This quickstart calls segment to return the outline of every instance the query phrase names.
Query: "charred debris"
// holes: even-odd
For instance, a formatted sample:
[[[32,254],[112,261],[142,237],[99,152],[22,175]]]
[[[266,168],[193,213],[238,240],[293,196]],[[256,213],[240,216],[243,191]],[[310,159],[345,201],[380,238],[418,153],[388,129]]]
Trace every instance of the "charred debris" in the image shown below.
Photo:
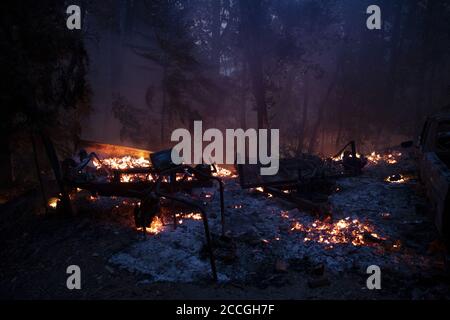
[[[152,153],[148,151],[124,147],[85,142],[75,156],[59,161],[51,141],[45,141],[46,150],[59,186],[59,196],[50,200],[52,207],[73,214],[74,209],[71,200],[71,194],[81,190],[89,191],[92,196],[123,197],[137,200],[134,210],[134,219],[136,227],[142,231],[144,237],[155,229],[154,224],[161,221],[161,207],[180,206],[189,208],[189,212],[197,212],[198,219],[203,221],[205,240],[205,251],[209,257],[212,276],[217,281],[217,273],[213,245],[228,245],[231,240],[226,231],[224,192],[224,183],[221,178],[221,170],[231,174],[227,169],[205,164],[194,166],[172,164],[170,149]],[[236,165],[241,189],[254,189],[294,204],[298,209],[308,212],[321,219],[330,219],[328,198],[336,189],[335,179],[360,175],[368,161],[366,157],[357,153],[355,142],[351,141],[346,145],[332,158],[325,159],[304,153],[301,157],[281,160],[278,174],[274,176],[261,176],[259,165],[243,164]],[[191,195],[194,189],[214,187],[215,181],[220,195],[220,207],[221,235],[213,242],[208,221],[207,201]],[[177,228],[177,222],[180,215],[177,210],[171,210],[173,228]]]

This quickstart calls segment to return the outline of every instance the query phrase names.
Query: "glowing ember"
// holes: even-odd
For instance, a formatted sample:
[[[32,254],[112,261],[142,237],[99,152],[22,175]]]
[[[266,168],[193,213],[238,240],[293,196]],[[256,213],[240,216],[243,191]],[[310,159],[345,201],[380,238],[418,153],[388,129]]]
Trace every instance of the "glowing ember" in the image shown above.
[[[186,176],[183,174],[177,173],[176,176],[176,181],[191,181],[193,180],[192,176]]]
[[[146,168],[150,167],[150,161],[142,157],[137,158],[130,156],[126,156],[122,157],[115,157],[103,159],[101,163],[96,160],[92,161],[94,165],[97,169],[104,165],[112,169],[117,169],[140,168]]]
[[[382,213],[379,215],[384,219],[389,219],[391,216],[391,214],[386,212]]]
[[[198,220],[202,220],[202,216],[201,213],[197,213],[191,212],[193,213],[181,214],[176,214],[177,219],[179,217],[181,217],[187,219]],[[181,219],[180,221],[182,221]]]
[[[182,218],[194,220],[202,220],[202,216],[201,213],[197,213],[191,212],[193,213],[186,213],[188,214],[180,213],[175,215],[177,219],[178,218]],[[183,220],[181,219],[179,219],[178,222],[179,224],[183,224]]]
[[[162,220],[157,216],[155,216],[152,221],[150,227],[146,227],[146,232],[149,233],[156,235],[162,231],[163,231],[164,227]],[[141,228],[138,229],[142,230]]]
[[[226,169],[218,166],[216,165],[217,172],[213,173],[214,176],[221,177],[227,177],[236,178],[237,176],[238,175],[234,175],[231,170]]]
[[[52,208],[56,209],[60,200],[59,198],[53,197],[48,200],[48,206]]]
[[[398,152],[395,152],[387,154],[382,155],[375,152],[372,152],[367,158],[371,164],[377,164],[383,162],[384,162],[388,164],[395,164],[398,162],[397,158],[402,156],[402,153]]]
[[[120,181],[123,182],[127,183],[129,182],[142,181],[146,180],[150,181],[154,181],[154,179],[151,175],[143,174],[122,174],[120,177]]]
[[[285,219],[289,219],[289,216],[288,211],[281,211],[281,217]]]
[[[407,182],[409,179],[400,174],[394,174],[396,175],[392,175],[386,178],[385,181],[390,183],[397,184],[401,184]]]
[[[367,158],[369,161],[375,164],[376,164],[380,161],[382,160],[382,156],[381,155],[376,153],[377,152],[372,152]]]
[[[97,160],[93,160],[93,163],[96,169],[100,169],[103,165],[111,169],[116,170],[120,170],[136,168],[150,168],[150,161],[142,157],[136,158],[138,157],[127,156],[122,157],[116,157],[106,158],[99,162]],[[146,180],[153,181],[153,177],[148,174],[122,174],[120,177],[120,181],[125,183],[129,182],[140,181]]]
[[[349,218],[345,218],[333,223],[317,220],[309,226],[306,226],[297,221],[292,226],[291,231],[299,231],[307,234],[302,241],[307,242],[312,241],[329,245],[330,244],[341,244],[350,243],[355,246],[368,245],[367,237],[371,237],[374,239],[385,240],[373,231],[373,227],[367,224],[363,223],[356,219],[352,220]]]
[[[150,161],[142,157],[123,156],[125,157],[112,157],[103,159],[100,163],[98,160],[93,160],[93,163],[96,169],[100,169],[103,165],[111,169],[116,170],[120,170],[138,168],[147,168],[151,167]],[[153,181],[154,179],[151,175],[147,174],[121,174],[121,182],[128,182],[141,181],[146,180]],[[214,176],[223,177],[228,177],[235,178],[238,176],[234,174],[233,175],[232,171],[218,166],[216,166],[217,172],[213,173]],[[193,178],[189,176],[184,177],[184,175],[177,175],[176,178],[177,181],[184,180],[192,182]]]
[[[400,241],[398,240],[396,240],[392,245],[392,250],[394,251],[398,251],[400,250],[402,245]]]
[[[342,161],[344,157],[344,153],[341,153],[339,156],[333,157],[331,159],[336,162]],[[356,158],[361,158],[361,155],[358,153],[356,153]],[[349,156],[352,157],[351,153]]]
[[[366,157],[370,165],[371,164],[378,164],[383,162],[389,164],[395,164],[398,162],[397,158],[402,156],[403,155],[399,152],[394,152],[386,154],[380,154],[373,151],[371,154]],[[331,158],[333,161],[338,162],[342,160],[343,160],[343,156],[344,154],[343,153],[338,156]],[[361,155],[357,153],[356,156],[357,158],[361,158]]]
[[[165,230],[164,229],[164,224],[162,219],[157,216],[155,216],[152,221],[150,225],[150,227],[146,227],[146,232],[155,235],[160,233]],[[189,213],[179,213],[174,216],[178,219],[177,223],[179,224],[183,224],[183,219],[200,220],[202,220],[202,216],[201,213],[195,212],[191,212]],[[137,230],[142,231],[142,228],[138,228]]]

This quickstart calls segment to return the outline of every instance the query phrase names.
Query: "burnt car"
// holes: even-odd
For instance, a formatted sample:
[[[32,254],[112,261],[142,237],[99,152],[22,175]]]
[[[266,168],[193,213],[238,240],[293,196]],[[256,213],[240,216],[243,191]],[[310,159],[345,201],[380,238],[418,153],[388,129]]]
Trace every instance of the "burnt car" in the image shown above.
[[[450,195],[449,191],[450,181],[450,112],[443,112],[428,117],[424,125],[418,140],[419,168],[420,177],[425,186],[427,195],[431,205],[431,209],[434,214],[435,224],[440,234],[448,244],[450,241]]]

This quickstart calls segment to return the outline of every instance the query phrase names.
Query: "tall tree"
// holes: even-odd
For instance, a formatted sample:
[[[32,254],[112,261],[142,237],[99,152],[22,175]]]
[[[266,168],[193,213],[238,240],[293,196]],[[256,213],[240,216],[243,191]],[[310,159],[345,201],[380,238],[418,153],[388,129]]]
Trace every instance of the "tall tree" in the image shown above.
[[[266,99],[266,92],[264,80],[263,61],[262,59],[264,51],[262,45],[262,37],[266,15],[263,10],[263,0],[256,0],[251,2],[243,0],[240,1],[242,44],[244,47],[250,79],[251,79],[253,95],[256,101],[257,119],[257,127],[260,129],[269,127],[268,113]]]

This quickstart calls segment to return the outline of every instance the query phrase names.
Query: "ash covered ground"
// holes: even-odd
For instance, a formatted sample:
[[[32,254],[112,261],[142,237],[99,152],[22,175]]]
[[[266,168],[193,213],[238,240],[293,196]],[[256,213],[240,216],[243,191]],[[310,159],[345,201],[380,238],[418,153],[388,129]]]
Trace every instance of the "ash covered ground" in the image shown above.
[[[330,209],[331,217],[324,220],[295,208],[255,189],[245,190],[240,188],[237,179],[225,178],[226,223],[227,239],[220,239],[218,235],[220,231],[219,198],[217,194],[208,206],[210,221],[215,238],[219,280],[225,282],[251,283],[277,281],[279,275],[290,270],[311,270],[319,277],[310,280],[310,286],[326,285],[329,277],[338,276],[343,273],[364,274],[368,266],[375,265],[390,272],[405,272],[417,274],[429,269],[442,267],[443,261],[432,252],[438,250],[432,223],[426,213],[420,186],[415,176],[414,161],[398,153],[393,164],[382,159],[370,162],[362,176],[338,179],[336,191],[330,198]],[[137,271],[146,275],[145,282],[158,281],[189,282],[201,280],[210,275],[209,262],[203,253],[204,233],[202,221],[187,218],[175,228],[170,225],[165,226],[160,232],[134,244],[111,257],[110,263],[133,272]]]
[[[0,258],[0,295],[7,298],[96,298],[203,299],[207,298],[232,299],[248,298],[271,299],[448,299],[450,283],[446,249],[438,239],[422,188],[416,177],[415,161],[405,154],[390,162],[383,158],[371,161],[360,176],[337,180],[336,191],[329,198],[331,218],[322,219],[297,209],[291,204],[257,190],[241,190],[237,178],[225,178],[225,193],[227,238],[220,238],[219,194],[213,189],[196,190],[197,194],[209,194],[207,210],[214,240],[219,283],[212,283],[210,265],[204,246],[204,231],[202,221],[195,219],[197,215],[180,216],[176,230],[168,218],[166,226],[158,227],[158,233],[142,238],[142,234],[134,228],[132,214],[135,203],[130,199],[100,197],[94,200],[82,191],[77,196],[78,215],[74,217],[46,216],[36,215],[36,210],[39,196],[25,196],[3,208],[2,237],[4,245]],[[65,270],[70,263],[80,265],[84,274],[83,289],[78,292],[67,290],[65,286],[66,276]],[[366,288],[366,267],[377,264],[382,270],[382,290],[373,291]]]

